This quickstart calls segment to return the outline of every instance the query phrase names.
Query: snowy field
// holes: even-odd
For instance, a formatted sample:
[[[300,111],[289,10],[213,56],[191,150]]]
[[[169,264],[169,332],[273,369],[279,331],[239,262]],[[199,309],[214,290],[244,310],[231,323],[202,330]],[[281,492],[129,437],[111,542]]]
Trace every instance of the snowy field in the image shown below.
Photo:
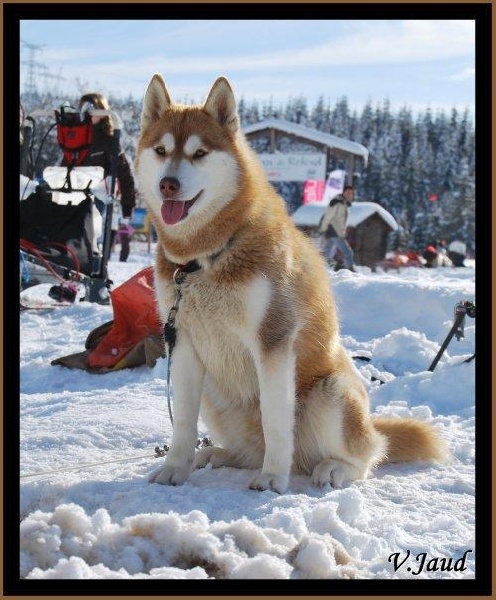
[[[372,273],[365,267],[328,274],[339,310],[344,343],[351,356],[369,357],[370,361],[354,359],[370,394],[372,412],[393,417],[411,416],[434,424],[448,443],[452,456],[450,463],[439,465],[419,463],[378,467],[369,479],[338,489],[312,487],[308,477],[293,476],[285,495],[248,490],[251,471],[228,468],[197,470],[182,487],[170,487],[147,483],[147,477],[163,458],[154,458],[154,448],[170,442],[171,432],[166,399],[166,360],[159,360],[153,370],[145,366],[101,376],[49,364],[55,358],[82,350],[88,331],[112,318],[112,307],[83,302],[50,311],[24,311],[20,316],[20,579],[228,579],[328,579],[405,580],[438,579],[465,580],[475,578],[475,360],[464,363],[475,351],[475,319],[466,317],[464,340],[452,340],[433,373],[427,370],[452,326],[454,305],[461,300],[475,301],[475,269],[472,262],[467,268],[415,269]],[[153,261],[144,244],[133,242],[129,263],[119,263],[115,254],[109,264],[110,278],[120,284]],[[200,422],[200,435],[209,433]]]

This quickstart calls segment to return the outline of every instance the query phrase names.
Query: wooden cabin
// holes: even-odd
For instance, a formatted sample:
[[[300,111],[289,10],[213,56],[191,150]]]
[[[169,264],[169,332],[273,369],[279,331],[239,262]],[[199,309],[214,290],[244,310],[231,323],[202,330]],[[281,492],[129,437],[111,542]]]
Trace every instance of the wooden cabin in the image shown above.
[[[347,238],[354,251],[356,265],[369,267],[374,270],[377,264],[385,258],[387,250],[388,240],[390,233],[398,229],[398,224],[392,215],[376,202],[356,201],[349,207],[347,229]],[[307,204],[301,206],[293,213],[292,218],[297,227],[311,237],[318,238],[318,230],[320,222],[326,210],[325,206]]]
[[[305,182],[309,180],[317,180],[326,181],[330,172],[339,167],[346,171],[346,184],[352,184],[359,167],[366,167],[369,154],[367,148],[356,142],[285,120],[271,117],[243,127],[244,134],[251,146],[258,154],[269,180],[277,191],[285,200],[290,213],[294,212],[301,204]]]
[[[274,118],[269,118],[243,127],[244,134],[254,149],[260,154],[272,154],[276,153],[285,154],[300,151],[306,153],[320,154],[324,156],[323,175],[324,180],[331,169],[331,157],[339,158],[343,163],[348,177],[346,183],[351,184],[353,175],[357,169],[358,161],[362,161],[365,167],[367,164],[369,153],[366,147],[356,142],[285,120]]]

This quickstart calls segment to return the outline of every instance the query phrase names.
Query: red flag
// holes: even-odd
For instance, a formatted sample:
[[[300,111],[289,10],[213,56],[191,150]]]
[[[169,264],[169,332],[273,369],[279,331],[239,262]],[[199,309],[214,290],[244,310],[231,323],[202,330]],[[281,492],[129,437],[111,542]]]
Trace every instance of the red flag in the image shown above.
[[[306,180],[303,191],[303,204],[310,204],[319,203],[323,196],[324,192],[325,180]]]
[[[438,199],[438,195],[436,194],[430,194],[428,198],[429,198],[429,201],[436,202]]]

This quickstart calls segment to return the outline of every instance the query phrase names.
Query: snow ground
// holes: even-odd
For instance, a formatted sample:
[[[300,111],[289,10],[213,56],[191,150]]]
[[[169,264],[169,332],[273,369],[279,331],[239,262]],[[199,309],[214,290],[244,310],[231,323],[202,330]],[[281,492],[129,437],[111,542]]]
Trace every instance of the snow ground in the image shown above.
[[[88,331],[112,318],[112,307],[83,302],[51,311],[25,311],[20,317],[20,578],[27,580],[62,579],[237,580],[241,579],[316,580],[340,579],[391,580],[473,579],[475,575],[475,360],[463,363],[475,350],[475,319],[466,319],[464,340],[452,340],[433,373],[427,370],[452,326],[454,305],[461,300],[475,301],[475,265],[466,268],[410,269],[385,273],[358,267],[358,273],[328,273],[341,318],[343,341],[350,354],[370,357],[371,361],[355,360],[370,394],[371,410],[381,414],[415,417],[434,424],[448,443],[453,458],[446,465],[410,464],[381,466],[367,479],[339,489],[312,487],[308,477],[293,475],[286,495],[248,490],[253,472],[228,468],[198,470],[183,486],[169,487],[147,483],[147,477],[163,458],[154,458],[154,447],[170,442],[171,432],[166,400],[166,361],[161,359],[153,369],[145,367],[99,375],[49,365],[54,358],[83,350]],[[129,263],[119,263],[115,254],[109,264],[110,275],[117,286],[153,261],[144,244],[133,242]],[[461,569],[441,570],[442,560]],[[209,435],[201,422],[200,435]],[[399,552],[395,571],[394,554]]]

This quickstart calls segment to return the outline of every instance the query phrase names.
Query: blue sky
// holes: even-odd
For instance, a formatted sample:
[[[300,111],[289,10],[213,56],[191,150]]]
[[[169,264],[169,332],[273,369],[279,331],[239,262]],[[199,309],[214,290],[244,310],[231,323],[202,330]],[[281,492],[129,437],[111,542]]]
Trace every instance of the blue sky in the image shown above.
[[[407,105],[414,110],[468,108],[474,115],[475,95],[475,20],[149,20],[21,21],[21,41],[44,46],[35,53],[35,60],[47,67],[49,73],[66,79],[38,78],[39,87],[58,88],[69,95],[77,94],[76,78],[89,90],[141,98],[153,73],[162,72],[174,100],[203,101],[213,82],[219,75],[227,75],[238,98],[263,101],[272,99],[275,105],[284,105],[290,97],[306,96],[311,107],[321,94],[333,104],[339,97],[346,96],[351,107],[360,110],[369,99],[374,105],[388,99],[394,109]],[[21,62],[29,58],[28,48],[21,43]],[[26,79],[26,66],[21,64],[21,90]]]

